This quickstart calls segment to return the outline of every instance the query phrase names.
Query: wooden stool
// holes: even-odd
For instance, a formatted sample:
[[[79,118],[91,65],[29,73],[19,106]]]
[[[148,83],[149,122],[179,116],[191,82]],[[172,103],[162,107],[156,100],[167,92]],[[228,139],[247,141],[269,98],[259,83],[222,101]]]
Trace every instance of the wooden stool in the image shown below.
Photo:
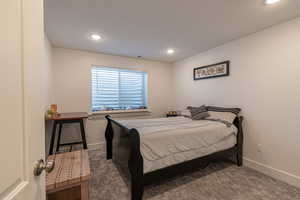
[[[66,199],[71,200],[89,200],[89,186],[90,172],[89,159],[87,150],[79,150],[81,151],[76,151],[59,154],[53,155],[48,157],[48,160],[55,160],[55,166],[52,172],[46,174],[46,186],[47,200],[62,200]]]
[[[87,146],[85,133],[83,120],[87,118],[88,118],[88,113],[83,112],[79,112],[77,113],[60,113],[59,115],[49,118],[49,120],[53,120],[54,121],[52,133],[50,142],[49,155],[51,155],[54,153],[53,151],[57,125],[59,125],[59,130],[56,148],[56,152],[59,151],[59,147],[62,146],[67,146],[77,144],[83,144],[83,148],[87,150]],[[80,124],[81,136],[82,140],[78,142],[67,143],[61,144],[60,142],[62,130],[62,125],[67,123],[78,123]]]

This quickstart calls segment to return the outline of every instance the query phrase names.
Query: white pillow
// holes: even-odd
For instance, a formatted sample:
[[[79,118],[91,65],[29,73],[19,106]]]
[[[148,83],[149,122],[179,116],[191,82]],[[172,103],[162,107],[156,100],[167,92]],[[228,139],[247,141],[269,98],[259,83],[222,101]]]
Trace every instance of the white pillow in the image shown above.
[[[208,111],[209,117],[205,118],[207,119],[211,119],[222,120],[232,123],[233,123],[234,119],[236,118],[236,114],[229,112],[220,112],[212,111]]]
[[[182,116],[190,118],[192,117],[190,110],[186,109],[181,111],[181,116]]]

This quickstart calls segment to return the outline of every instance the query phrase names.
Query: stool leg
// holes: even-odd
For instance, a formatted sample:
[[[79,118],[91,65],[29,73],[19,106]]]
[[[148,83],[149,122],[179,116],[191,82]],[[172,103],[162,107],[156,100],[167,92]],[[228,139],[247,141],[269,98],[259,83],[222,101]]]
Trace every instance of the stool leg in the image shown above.
[[[52,155],[53,153],[53,149],[54,145],[55,135],[56,131],[57,123],[55,120],[54,123],[52,133],[50,142],[49,155]]]
[[[60,143],[62,128],[63,124],[60,123],[59,126],[59,132],[57,142],[56,148],[56,152],[58,152],[59,151]]]
[[[84,149],[87,149],[87,146],[85,133],[83,120],[80,120],[81,135],[83,143],[83,145]]]
[[[89,198],[89,185],[88,181],[84,181],[86,182],[81,183],[81,200],[88,200]]]

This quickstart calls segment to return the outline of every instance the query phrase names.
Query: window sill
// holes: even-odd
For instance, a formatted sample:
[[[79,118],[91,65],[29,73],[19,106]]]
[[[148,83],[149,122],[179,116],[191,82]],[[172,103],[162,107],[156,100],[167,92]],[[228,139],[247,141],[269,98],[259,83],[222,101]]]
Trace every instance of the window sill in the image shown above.
[[[133,110],[116,110],[100,111],[93,112],[89,115],[99,115],[114,114],[129,113],[135,113],[146,112],[150,112],[150,110],[148,109],[135,109]]]

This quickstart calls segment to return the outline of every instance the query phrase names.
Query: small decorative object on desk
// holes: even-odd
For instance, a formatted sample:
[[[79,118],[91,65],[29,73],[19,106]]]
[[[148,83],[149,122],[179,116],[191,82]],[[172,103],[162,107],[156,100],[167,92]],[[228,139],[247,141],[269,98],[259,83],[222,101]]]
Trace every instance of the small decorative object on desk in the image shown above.
[[[176,111],[169,111],[166,116],[169,117],[174,117],[178,116],[178,112]]]
[[[51,106],[51,111],[55,113],[57,113],[57,104],[51,104],[50,108]]]
[[[49,105],[49,107],[46,113],[46,117],[49,118],[53,118],[51,117],[58,116],[59,115],[57,111],[57,104],[53,104]]]

